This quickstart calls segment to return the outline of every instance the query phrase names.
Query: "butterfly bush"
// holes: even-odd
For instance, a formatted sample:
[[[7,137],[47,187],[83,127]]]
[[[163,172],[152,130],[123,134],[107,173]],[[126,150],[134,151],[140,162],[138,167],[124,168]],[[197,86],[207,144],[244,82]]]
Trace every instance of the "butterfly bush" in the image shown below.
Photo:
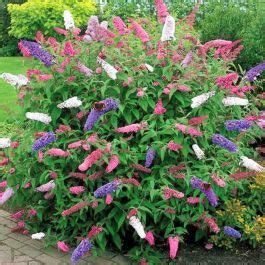
[[[255,105],[254,93],[260,89],[260,69],[253,71],[257,80],[253,82],[229,69],[235,55],[241,47],[239,41],[217,40],[201,43],[193,27],[199,5],[185,18],[175,17],[163,0],[155,0],[158,22],[143,18],[124,20],[116,16],[108,23],[99,21],[96,15],[89,17],[86,31],[77,30],[73,17],[68,11],[62,14],[61,21],[65,23],[65,29],[55,28],[56,37],[45,36],[39,32],[36,37],[36,42],[21,41],[20,46],[22,54],[36,61],[36,67],[27,71],[28,83],[19,84],[11,78],[18,90],[23,95],[20,100],[27,117],[18,121],[25,130],[17,131],[12,130],[8,135],[0,135],[0,202],[16,204],[18,209],[24,209],[23,220],[25,233],[44,232],[46,244],[56,246],[63,252],[75,248],[71,261],[75,263],[91,249],[91,254],[109,247],[128,253],[135,263],[143,261],[158,265],[162,250],[167,250],[171,259],[177,258],[178,248],[195,239],[193,234],[200,235],[200,243],[218,245],[222,241],[234,243],[233,239],[223,232],[225,226],[235,227],[242,235],[241,240],[253,244],[255,236],[247,231],[247,220],[253,224],[260,213],[257,203],[262,196],[255,179],[265,171],[259,157],[249,145],[256,137],[261,137],[263,132],[258,125],[261,115]],[[242,222],[233,219],[228,207],[233,201],[236,197],[245,208],[251,199],[253,206]],[[34,216],[27,215],[32,208],[37,212]],[[100,231],[93,229],[100,226]]]

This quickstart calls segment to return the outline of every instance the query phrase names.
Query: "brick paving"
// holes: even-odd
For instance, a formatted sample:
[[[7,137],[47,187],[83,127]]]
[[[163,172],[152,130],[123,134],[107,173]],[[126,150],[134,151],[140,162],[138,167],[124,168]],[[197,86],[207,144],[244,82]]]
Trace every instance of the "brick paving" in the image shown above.
[[[59,264],[65,265],[70,264],[70,254],[66,254],[58,251],[57,248],[52,247],[44,248],[43,243],[37,240],[33,240],[28,236],[23,235],[14,233],[11,233],[11,228],[15,227],[17,223],[10,219],[10,214],[4,210],[0,209],[0,265],[9,265],[13,264],[20,265],[38,265],[42,264],[55,265]],[[126,257],[109,252],[105,252],[107,253],[103,253],[101,257],[92,257],[92,256],[83,258],[78,264],[83,265],[126,265],[131,264]]]

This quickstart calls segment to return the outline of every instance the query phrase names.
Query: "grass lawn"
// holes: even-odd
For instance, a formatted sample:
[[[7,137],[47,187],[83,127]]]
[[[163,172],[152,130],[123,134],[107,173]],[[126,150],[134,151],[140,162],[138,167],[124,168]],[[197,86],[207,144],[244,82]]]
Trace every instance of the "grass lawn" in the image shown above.
[[[20,107],[17,103],[17,91],[11,85],[7,84],[4,80],[0,78],[0,122],[5,121],[6,117],[9,115],[13,115],[14,117],[18,117],[20,112]],[[25,74],[27,69],[32,65],[32,60],[27,58],[19,57],[0,57],[0,73],[4,73],[5,72],[13,74]]]

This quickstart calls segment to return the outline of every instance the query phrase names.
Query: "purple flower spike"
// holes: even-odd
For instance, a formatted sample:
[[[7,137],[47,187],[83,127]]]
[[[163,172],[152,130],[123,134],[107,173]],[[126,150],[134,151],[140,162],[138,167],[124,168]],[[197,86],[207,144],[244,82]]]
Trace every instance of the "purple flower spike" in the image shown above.
[[[94,196],[97,198],[104,197],[113,192],[116,191],[120,183],[119,181],[113,181],[111,182],[106,184],[102,186],[95,191],[94,192]]]
[[[72,264],[76,264],[89,250],[93,247],[92,243],[87,239],[82,240],[81,242],[76,248],[73,252],[71,258],[71,260]]]
[[[213,190],[207,182],[204,182],[200,179],[194,176],[194,177],[191,178],[190,183],[193,189],[198,189],[202,192],[204,193],[208,200],[211,206],[216,207],[218,203],[218,199]]]
[[[111,98],[108,98],[99,102],[95,103],[95,107],[92,109],[87,118],[84,128],[85,131],[91,130],[96,122],[99,120],[101,116],[110,111],[113,110],[117,109],[119,105],[117,101]]]
[[[215,144],[220,146],[233,153],[233,152],[237,152],[237,146],[232,142],[223,136],[219,134],[214,134],[212,137],[212,142]]]
[[[251,82],[252,82],[257,79],[255,78],[260,75],[263,70],[264,72],[265,68],[265,62],[262,63],[252,68],[248,71],[247,70],[246,76],[247,80]]]
[[[225,122],[226,129],[229,131],[236,131],[241,132],[241,131],[249,129],[252,125],[252,122],[247,120],[229,120]]]
[[[38,151],[38,150],[43,148],[45,147],[56,140],[55,134],[52,132],[47,132],[46,134],[37,140],[35,142],[32,147],[33,152],[34,151]]]
[[[224,226],[224,227],[223,229],[225,234],[231,237],[239,239],[240,237],[241,239],[241,233],[236,230],[233,228],[229,226]]]
[[[148,148],[146,155],[145,167],[149,168],[149,166],[150,168],[152,164],[156,154],[156,151],[151,148]]]
[[[50,67],[54,62],[53,59],[54,59],[52,55],[48,52],[42,49],[41,45],[38,44],[38,43],[30,41],[22,40],[21,42],[22,46],[26,48],[29,51],[30,55],[38,59],[43,62],[46,67]]]

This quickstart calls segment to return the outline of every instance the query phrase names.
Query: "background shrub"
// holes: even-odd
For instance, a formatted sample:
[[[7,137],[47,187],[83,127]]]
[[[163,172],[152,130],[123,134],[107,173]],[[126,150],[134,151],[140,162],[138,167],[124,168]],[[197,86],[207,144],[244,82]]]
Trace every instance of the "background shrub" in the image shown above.
[[[25,0],[1,0],[0,3],[0,56],[10,56],[17,55],[18,53],[17,43],[17,39],[8,35],[9,25],[10,27],[10,17],[7,10],[7,4],[11,3],[15,3],[20,4],[25,2]]]
[[[241,39],[245,49],[243,51],[235,62],[236,63],[241,65],[243,69],[248,69],[264,60],[265,48],[265,38],[264,34],[265,28],[264,16],[262,12],[262,6],[258,6],[256,1],[250,3],[239,3],[235,2],[226,4],[225,2],[218,3],[217,1],[212,1],[214,2],[203,5],[202,6],[198,19],[197,28],[199,30],[202,42],[206,42],[215,39],[221,39],[234,40]]]
[[[25,3],[21,5],[15,4],[8,4],[8,11],[11,17],[11,26],[9,34],[18,38],[34,39],[35,33],[39,30],[48,35],[53,36],[55,34],[53,29],[56,25],[56,27],[63,27],[63,22],[61,19],[62,14],[64,10],[70,10],[74,18],[77,27],[86,25],[88,17],[93,14],[97,14],[97,6],[93,0],[60,0],[56,1],[50,0],[30,0]]]

